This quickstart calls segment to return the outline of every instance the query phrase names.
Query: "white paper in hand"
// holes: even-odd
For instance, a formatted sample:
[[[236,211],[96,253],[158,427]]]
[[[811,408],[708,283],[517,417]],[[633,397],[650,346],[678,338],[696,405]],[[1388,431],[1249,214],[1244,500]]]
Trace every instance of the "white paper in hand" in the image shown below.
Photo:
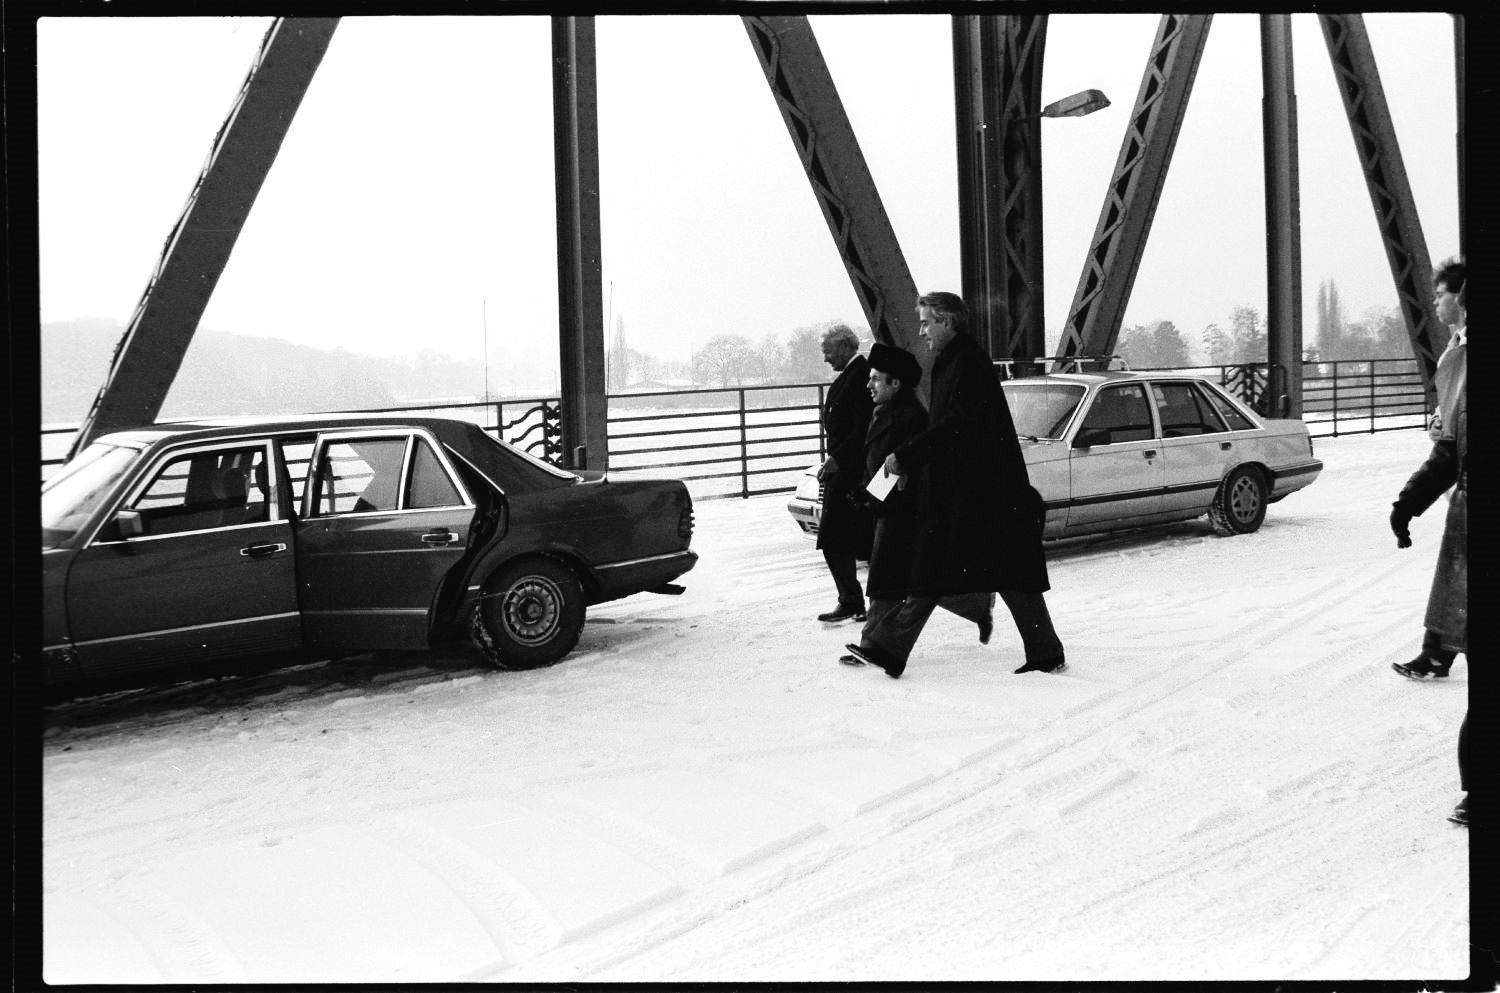
[[[867,491],[879,500],[884,500],[901,477],[897,475],[891,475],[883,465],[881,469],[871,480],[867,486]]]

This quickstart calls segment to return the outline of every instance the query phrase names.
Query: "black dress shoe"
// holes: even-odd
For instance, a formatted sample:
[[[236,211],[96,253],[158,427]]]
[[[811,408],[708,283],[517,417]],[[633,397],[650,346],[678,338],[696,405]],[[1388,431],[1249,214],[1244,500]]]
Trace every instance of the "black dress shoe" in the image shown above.
[[[1468,796],[1466,795],[1457,805],[1447,819],[1451,822],[1461,826],[1468,827],[1470,823],[1470,817],[1468,805]]]
[[[839,663],[850,666],[864,666],[866,663],[852,654],[846,654],[838,658]]]
[[[900,661],[892,659],[878,649],[871,647],[867,648],[852,643],[845,646],[854,658],[865,664],[881,668],[890,678],[899,678],[903,672],[906,664],[904,660]]]
[[[1063,655],[1051,659],[1034,662],[1029,661],[1013,672],[1019,674],[1034,671],[1038,671],[1046,673],[1055,673],[1063,671],[1067,666]]]
[[[851,620],[862,622],[866,619],[866,613],[863,605],[848,605],[840,604],[834,610],[818,615],[817,620],[826,623],[833,623]]]
[[[1393,670],[1404,677],[1415,680],[1442,679],[1448,677],[1451,663],[1443,663],[1424,655],[1420,655],[1409,662],[1392,664]]]

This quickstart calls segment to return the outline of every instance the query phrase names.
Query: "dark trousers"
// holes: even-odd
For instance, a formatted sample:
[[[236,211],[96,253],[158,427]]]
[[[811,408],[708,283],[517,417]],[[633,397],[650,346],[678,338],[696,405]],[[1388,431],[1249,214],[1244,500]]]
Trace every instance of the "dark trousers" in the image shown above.
[[[940,606],[977,623],[990,609],[991,593],[947,595],[941,598],[909,596],[903,600],[875,601],[883,606],[876,615],[874,604],[862,633],[861,647],[876,649],[892,660],[906,661],[933,611]],[[1042,593],[1001,591],[999,596],[1005,603],[1022,638],[1027,662],[1045,662],[1063,656],[1063,646],[1055,631]]]
[[[1472,763],[1473,758],[1468,726],[1468,714],[1467,710],[1459,731],[1457,750],[1461,789],[1466,792],[1470,790]]]
[[[1422,654],[1436,662],[1446,665],[1451,665],[1458,653],[1451,649],[1444,648],[1442,644],[1443,639],[1442,635],[1427,628],[1424,632],[1422,644]]]
[[[845,607],[858,607],[863,610],[865,604],[863,590],[857,576],[857,559],[854,553],[823,549],[824,557],[837,589],[839,605]]]

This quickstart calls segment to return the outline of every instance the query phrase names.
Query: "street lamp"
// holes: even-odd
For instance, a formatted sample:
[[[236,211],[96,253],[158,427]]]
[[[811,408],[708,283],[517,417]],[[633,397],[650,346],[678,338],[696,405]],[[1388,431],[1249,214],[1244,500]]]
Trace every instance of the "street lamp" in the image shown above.
[[[1099,89],[1087,89],[1068,96],[1049,104],[1041,110],[1039,116],[1049,118],[1072,117],[1081,117],[1110,106],[1110,99]]]
[[[981,92],[969,114],[979,114],[974,137],[962,151],[972,164],[960,174],[960,216],[961,260],[965,295],[971,299],[971,321],[977,337],[986,342],[992,357],[1041,356],[1045,351],[1045,332],[1042,317],[1042,254],[1040,136],[1042,118],[1081,117],[1111,105],[1103,91],[1090,88],[1045,105],[1039,112],[1027,112],[1013,102],[1002,106],[1000,100],[986,101]]]

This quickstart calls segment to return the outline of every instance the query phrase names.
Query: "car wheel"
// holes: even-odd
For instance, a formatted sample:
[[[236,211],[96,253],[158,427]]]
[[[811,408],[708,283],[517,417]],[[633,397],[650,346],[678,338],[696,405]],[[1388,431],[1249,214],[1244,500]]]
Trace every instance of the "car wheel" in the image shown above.
[[[508,669],[529,669],[555,664],[576,646],[584,621],[585,607],[582,589],[576,574],[563,563],[551,559],[535,558],[509,565],[492,576],[470,620],[470,639],[490,666]]]
[[[1258,530],[1264,521],[1267,509],[1267,494],[1265,482],[1260,472],[1253,467],[1243,466],[1232,471],[1221,484],[1209,511],[1209,517],[1217,533],[1224,536],[1251,533]]]

